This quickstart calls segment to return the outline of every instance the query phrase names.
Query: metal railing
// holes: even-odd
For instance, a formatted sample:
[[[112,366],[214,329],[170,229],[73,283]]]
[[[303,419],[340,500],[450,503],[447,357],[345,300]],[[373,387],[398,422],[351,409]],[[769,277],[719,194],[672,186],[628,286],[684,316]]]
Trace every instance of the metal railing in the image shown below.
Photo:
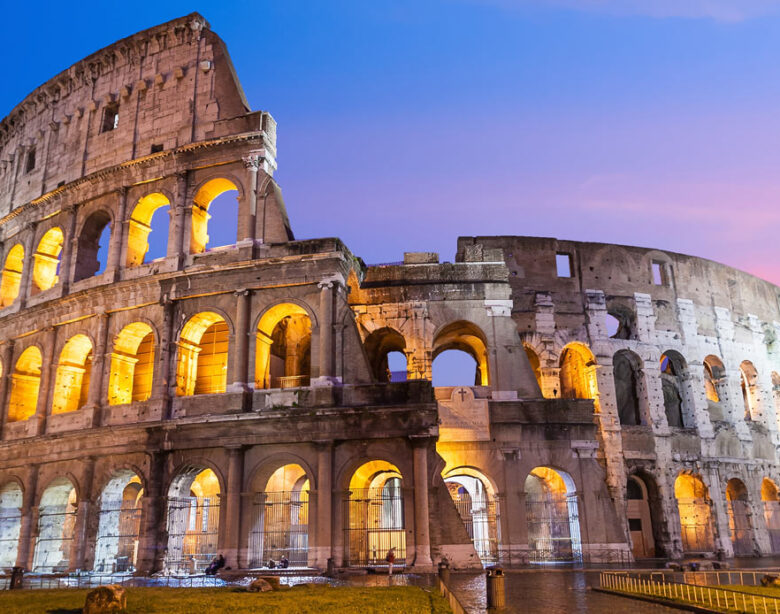
[[[141,576],[113,574],[103,574],[90,573],[86,574],[46,574],[42,575],[24,574],[22,589],[34,589],[93,588],[108,584],[116,584],[128,587],[161,587],[184,588],[215,588],[224,586],[228,584],[225,580],[214,576],[200,575],[175,575]],[[10,589],[10,576],[0,576],[0,591]]]
[[[659,574],[654,577],[614,572],[600,572],[600,589],[635,595],[647,596],[674,601],[679,601],[699,606],[732,609],[749,614],[780,614],[780,598],[741,591],[737,591],[714,586],[667,581],[664,575]],[[697,573],[719,573],[717,572],[693,572]]]

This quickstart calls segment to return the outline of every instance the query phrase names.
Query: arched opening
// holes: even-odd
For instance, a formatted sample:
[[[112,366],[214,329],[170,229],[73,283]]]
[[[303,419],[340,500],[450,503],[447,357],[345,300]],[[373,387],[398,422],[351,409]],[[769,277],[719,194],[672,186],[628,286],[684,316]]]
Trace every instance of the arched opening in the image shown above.
[[[137,563],[141,520],[143,488],[140,478],[132,471],[126,469],[114,476],[106,486],[101,494],[99,504],[99,520],[95,551],[94,571],[111,573],[135,571]]]
[[[160,193],[152,193],[141,198],[136,205],[131,215],[128,226],[126,266],[130,267],[139,265],[145,262],[166,256],[169,221],[169,209],[170,203],[167,197]]]
[[[641,408],[642,396],[641,388],[642,384],[641,361],[638,356],[627,350],[620,350],[613,356],[613,374],[615,387],[617,411],[621,425],[639,425],[643,423]]]
[[[398,332],[388,327],[385,327],[374,331],[366,337],[364,345],[375,379],[380,382],[407,381],[407,366],[405,353],[406,345],[404,337]]]
[[[178,343],[177,380],[177,396],[222,393],[226,392],[229,331],[227,324],[221,315],[211,312],[202,312],[189,319],[182,330]]]
[[[525,479],[526,514],[528,533],[529,561],[533,563],[560,562],[582,562],[582,553],[577,496],[573,480],[568,474],[546,467],[535,467]]]
[[[257,491],[254,498],[252,527],[250,534],[249,563],[250,567],[277,566],[285,567],[284,558],[290,567],[306,567],[308,563],[308,530],[310,482],[305,470],[299,464],[287,464],[274,471],[264,485],[258,485],[261,490]]]
[[[145,401],[149,399],[151,395],[154,365],[154,333],[148,324],[141,322],[134,322],[124,327],[115,338],[111,360],[108,397],[109,405],[119,405]]]
[[[39,241],[37,249],[33,256],[34,260],[32,276],[33,280],[32,295],[53,288],[59,280],[60,264],[60,257],[64,240],[64,236],[62,230],[56,226],[46,232]]]
[[[744,420],[749,421],[758,417],[760,405],[760,392],[757,384],[758,374],[752,362],[745,360],[740,364],[740,374],[741,388],[744,405]]]
[[[348,499],[346,503],[346,552],[347,564],[354,566],[372,566],[385,565],[386,554],[394,547],[396,565],[404,566],[406,557],[406,550],[403,495],[402,490],[403,479],[398,469],[387,461],[375,460],[364,464],[355,471],[350,480]]]
[[[752,556],[754,552],[751,517],[747,490],[743,482],[735,477],[728,481],[726,491],[730,534],[735,556]]]
[[[433,360],[432,371],[433,386],[490,386],[486,338],[478,327],[468,321],[457,321],[449,324],[440,330],[434,338],[432,356]],[[447,357],[440,356],[447,352]]]
[[[596,412],[600,412],[597,376],[597,364],[592,352],[582,343],[573,343],[568,345],[562,350],[560,361],[560,376],[561,398],[572,399],[593,399]]]
[[[771,375],[773,405],[774,403],[776,421],[778,426],[780,427],[780,373],[773,371]]]
[[[220,487],[218,478],[211,469],[200,467],[191,467],[181,472],[173,481],[168,491],[168,549],[166,563],[166,570],[175,573],[197,573],[204,570],[217,553],[217,544],[219,528]]]
[[[18,359],[11,377],[11,390],[8,408],[8,422],[24,421],[35,415],[40,387],[42,360],[40,351],[35,345],[25,349]]]
[[[108,212],[100,210],[91,214],[85,222],[78,240],[74,277],[74,281],[82,280],[100,274],[105,271],[107,260],[107,253],[111,232],[111,218]]]
[[[634,557],[638,559],[651,558],[656,556],[655,542],[651,512],[649,502],[648,486],[643,479],[635,475],[630,475],[627,481],[627,516]]]
[[[780,498],[777,485],[769,478],[762,479],[761,494],[763,504],[766,527],[769,535],[772,553],[780,553]]]
[[[633,299],[629,299],[627,303],[625,299],[613,298],[607,300],[607,312],[606,317],[607,331],[610,338],[617,339],[635,339],[637,326],[635,309],[633,307]]]
[[[52,414],[59,414],[78,410],[87,404],[92,361],[92,344],[89,338],[81,333],[70,338],[61,351],[56,373],[52,407]]]
[[[0,282],[0,307],[5,307],[11,305],[19,295],[24,258],[24,247],[20,244],[15,244],[9,251],[6,257]]]
[[[500,537],[499,532],[499,510],[498,501],[491,484],[483,474],[477,470],[469,467],[459,467],[449,471],[443,476],[449,492],[483,565],[498,563]]]
[[[682,547],[684,552],[712,552],[714,548],[711,511],[711,502],[707,488],[699,477],[689,474],[680,474],[675,481],[675,496],[677,503],[681,526]]]
[[[77,499],[75,488],[68,478],[62,477],[53,481],[42,494],[39,506],[39,515],[33,567],[32,571],[42,573],[51,573],[64,572],[68,570],[76,523]]]
[[[21,515],[23,500],[23,491],[16,482],[9,482],[0,489],[0,568],[7,568],[16,565],[21,523]]]
[[[531,346],[524,344],[524,349],[527,357],[530,364],[538,385],[541,391],[544,392],[544,389],[542,385],[542,379],[541,364],[539,356]]]
[[[688,426],[690,411],[687,397],[685,393],[684,384],[686,377],[687,367],[683,357],[677,351],[668,351],[661,356],[660,362],[661,380],[663,393],[665,413],[669,426],[682,428]]]
[[[283,303],[268,309],[259,321],[256,338],[256,349],[255,382],[257,388],[290,388],[309,385],[311,369],[311,321],[305,309],[293,303]]]
[[[238,189],[234,183],[227,179],[221,178],[216,178],[209,181],[200,188],[195,196],[192,211],[192,224],[190,248],[190,253],[195,254],[205,252],[207,247],[211,248],[225,245],[232,245],[236,243],[238,212]],[[219,225],[208,225],[214,211],[219,211]]]
[[[720,398],[724,396],[723,391],[725,376],[725,369],[721,360],[717,356],[709,355],[705,359],[703,365],[703,371],[705,388],[705,392],[708,404],[708,411],[713,420],[724,420],[725,417]]]

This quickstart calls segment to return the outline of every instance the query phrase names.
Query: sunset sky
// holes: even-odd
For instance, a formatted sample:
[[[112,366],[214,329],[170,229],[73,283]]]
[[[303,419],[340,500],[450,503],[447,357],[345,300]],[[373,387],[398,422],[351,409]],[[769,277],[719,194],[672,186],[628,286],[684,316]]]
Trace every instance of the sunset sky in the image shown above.
[[[279,123],[279,180],[297,238],[339,236],[368,263],[400,260],[404,251],[439,251],[443,260],[453,260],[458,235],[517,234],[651,246],[715,259],[780,284],[780,0],[514,0],[301,2],[257,1],[245,2],[73,3],[3,2],[4,82],[0,92],[0,115],[4,116],[31,90],[81,58],[125,36],[197,9],[227,44],[252,108],[269,110]]]

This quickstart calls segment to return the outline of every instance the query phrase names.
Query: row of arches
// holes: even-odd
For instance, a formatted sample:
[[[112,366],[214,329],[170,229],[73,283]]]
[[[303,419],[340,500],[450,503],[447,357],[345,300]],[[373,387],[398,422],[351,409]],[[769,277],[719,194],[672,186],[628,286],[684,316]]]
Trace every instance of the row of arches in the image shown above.
[[[407,560],[406,519],[411,510],[404,494],[404,476],[394,463],[377,458],[363,463],[352,472],[344,501],[344,538],[345,564],[355,566],[383,566],[387,552],[393,547],[398,565]],[[305,468],[298,463],[287,463],[271,471],[261,471],[253,482],[252,509],[249,521],[246,567],[265,567],[286,559],[291,568],[310,565],[309,528],[311,479]],[[160,571],[179,574],[201,572],[219,551],[223,495],[219,478],[209,466],[195,464],[181,468],[168,486],[164,521],[167,537]],[[579,561],[582,557],[576,492],[570,475],[548,467],[537,467],[530,472],[525,481],[529,547],[532,561]],[[114,473],[98,497],[92,569],[100,573],[132,572],[138,569],[146,495],[141,477],[129,468]],[[75,486],[66,476],[54,479],[42,492],[36,516],[32,572],[54,573],[67,571],[77,548],[76,526],[79,503]],[[442,476],[483,565],[497,562],[501,540],[497,494],[490,480],[473,467],[458,467]],[[0,568],[15,565],[22,518],[23,491],[17,482],[9,482],[0,491]]]
[[[235,180],[217,176],[199,186],[193,199],[191,216],[188,226],[190,230],[189,254],[198,254],[217,247],[235,244],[238,219],[238,199],[240,190]],[[11,244],[5,255],[0,281],[0,308],[12,305],[22,291],[21,285],[25,266],[32,266],[29,295],[33,296],[54,287],[59,282],[62,268],[63,247],[70,239],[62,227],[54,225],[45,230],[34,244],[35,248],[31,259],[26,259],[25,248],[22,242]],[[125,236],[117,239],[123,241],[122,266],[130,268],[167,256],[172,212],[170,196],[161,192],[153,192],[142,197],[134,204],[125,223]],[[109,208],[99,208],[85,217],[75,231],[73,273],[71,281],[76,282],[102,273],[106,270],[109,243],[113,242],[114,214]],[[215,211],[219,211],[219,225],[208,224]]]
[[[624,425],[638,425],[651,423],[644,361],[635,353],[624,348],[614,354],[612,362],[616,409],[620,423]],[[659,371],[665,415],[669,426],[690,428],[696,426],[694,397],[698,393],[693,386],[694,378],[684,357],[677,350],[667,350],[660,357]],[[594,355],[584,343],[575,342],[563,347],[558,364],[558,387],[554,387],[552,394],[564,398],[588,398],[594,400],[599,411],[599,395],[597,374],[598,364]],[[729,385],[723,363],[717,356],[709,355],[703,361],[702,377],[710,415],[713,420],[728,420]],[[739,372],[745,421],[757,419],[761,412],[761,395],[758,372],[751,361],[745,360],[740,365]],[[539,355],[530,345],[525,344],[526,353],[541,388],[545,389]],[[773,396],[776,405],[780,404],[780,374],[772,372]]]
[[[763,520],[755,519],[751,509],[749,493],[744,482],[738,478],[731,478],[726,482],[725,499],[729,534],[734,556],[753,556],[759,552],[754,532],[758,522],[763,522],[769,537],[771,553],[780,553],[780,498],[777,486],[770,478],[762,478],[760,497],[763,509]],[[679,519],[681,548],[684,553],[710,553],[718,550],[715,539],[716,532],[713,508],[714,504],[707,486],[699,475],[683,472],[675,480],[674,493]],[[644,474],[633,474],[628,477],[626,488],[627,515],[634,556],[639,559],[658,556],[662,552],[657,544],[660,527],[665,521],[664,514],[656,484],[651,476]]]

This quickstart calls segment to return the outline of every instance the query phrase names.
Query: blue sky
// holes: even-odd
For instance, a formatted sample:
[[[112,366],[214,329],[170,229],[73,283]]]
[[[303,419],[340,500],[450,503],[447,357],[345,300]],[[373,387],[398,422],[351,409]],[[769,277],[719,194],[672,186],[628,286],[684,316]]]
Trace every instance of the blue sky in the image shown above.
[[[134,32],[197,9],[228,46],[252,107],[270,111],[279,123],[279,180],[297,238],[339,236],[368,263],[401,260],[403,251],[440,251],[444,261],[453,259],[457,235],[524,234],[652,246],[712,258],[780,282],[780,247],[774,237],[780,220],[780,60],[780,1],[658,0],[455,0],[448,2],[270,2],[46,3],[2,2],[4,19],[0,28],[7,52],[0,101],[0,115],[6,115],[28,92],[80,58]]]

